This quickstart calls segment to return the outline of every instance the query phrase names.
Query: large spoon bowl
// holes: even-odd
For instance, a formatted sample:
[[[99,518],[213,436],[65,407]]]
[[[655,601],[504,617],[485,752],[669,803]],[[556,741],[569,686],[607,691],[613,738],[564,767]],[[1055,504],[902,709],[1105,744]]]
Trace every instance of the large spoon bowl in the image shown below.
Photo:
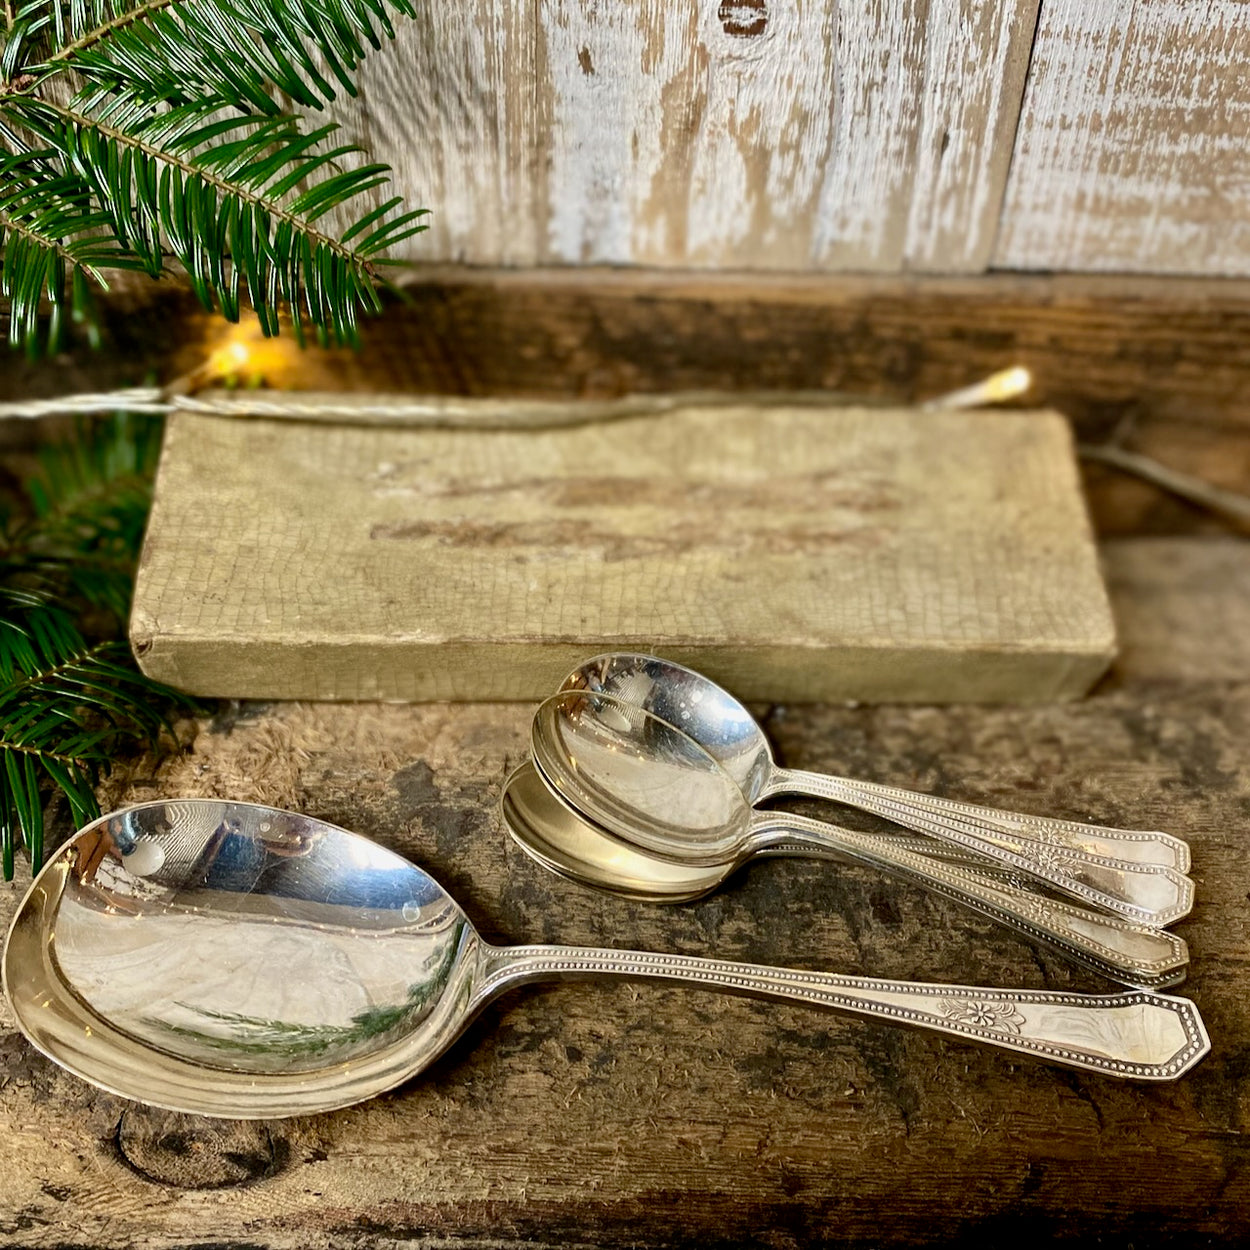
[[[1157,864],[1186,874],[1190,867],[1190,851],[1185,841],[1165,833],[1115,828],[994,809],[871,782],[778,766],[764,731],[744,704],[703,674],[674,661],[646,654],[617,651],[592,658],[567,675],[558,690],[602,693],[633,704],[678,727],[710,753],[739,786],[748,803],[755,805],[777,794],[802,794],[860,808],[922,833],[956,836],[971,847],[974,840],[1028,853],[1028,843],[1041,843],[1048,858],[1059,848],[1129,862]]]
[[[211,1115],[266,1117],[307,1113],[356,1102],[393,1086],[445,1050],[465,1025],[461,1006],[477,974],[477,938],[463,913],[430,877],[399,856],[366,839],[308,817],[258,805],[205,800],[149,803],[104,817],[79,833],[40,873],[15,916],[3,962],[4,985],[21,1029],[38,1049],[79,1076],[116,1094],[163,1107]]]
[[[1209,1038],[1191,1001],[1140,990],[1109,996],[882,981],[645,952],[562,946],[495,947],[483,941],[451,897],[427,873],[371,841],[312,818],[259,805],[194,799],[148,803],[103,817],[71,839],[36,878],[16,914],[3,959],[4,986],[19,1026],[36,1048],[77,1075],[121,1096],[180,1111],[227,1117],[277,1117],[330,1110],[381,1093],[420,1071],[448,1048],[485,1004],[514,986],[545,979],[621,976],[678,982],[878,1017],[1113,1076],[1168,1081],[1188,1070],[1209,1050]]]

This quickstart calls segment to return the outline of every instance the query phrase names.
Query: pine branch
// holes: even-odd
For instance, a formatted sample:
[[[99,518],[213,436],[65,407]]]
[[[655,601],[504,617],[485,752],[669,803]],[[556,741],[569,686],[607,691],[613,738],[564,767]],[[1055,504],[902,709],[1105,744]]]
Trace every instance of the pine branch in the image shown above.
[[[202,304],[235,320],[245,294],[267,334],[278,334],[280,312],[289,312],[297,339],[310,327],[320,341],[356,342],[358,315],[381,310],[383,252],[423,229],[424,209],[405,213],[398,196],[378,204],[371,194],[387,184],[390,170],[377,162],[353,165],[359,149],[335,143],[335,125],[303,126],[278,100],[320,108],[341,89],[354,93],[353,74],[368,51],[394,35],[393,16],[414,16],[413,0],[3,0],[8,5],[0,61],[0,162],[44,161],[35,187],[0,209],[4,267],[1,295],[11,300],[10,341],[37,350],[40,313],[51,309],[49,340],[56,344],[66,310],[92,327],[92,289],[102,289],[108,268],[142,268],[153,278],[181,264]],[[347,204],[361,208],[340,235],[318,224],[330,210]],[[0,168],[0,198],[9,193]]]
[[[84,6],[79,10],[84,19],[93,11],[96,15],[94,19],[98,24],[75,35],[71,42],[65,43],[47,60],[50,65],[72,60],[78,55],[91,49],[125,27],[155,16],[157,12],[179,2],[176,0],[146,0],[130,9],[115,9],[113,15],[101,18],[106,6],[100,3],[90,7]]]
[[[329,211],[386,183],[387,166],[375,163],[338,173],[336,162],[358,150],[346,145],[323,147],[338,128],[330,123],[304,135],[293,116],[223,115],[230,102],[211,97],[158,113],[137,97],[99,92],[75,108],[25,96],[0,97],[0,111],[38,136],[87,187],[116,238],[154,271],[170,254],[183,265],[201,302],[237,320],[241,281],[266,333],[277,333],[279,308],[289,309],[297,337],[302,337],[306,320],[321,340],[356,341],[358,311],[381,310],[374,257],[387,247],[423,229],[423,210],[392,215],[397,199],[367,213],[338,239],[315,224]]]
[[[273,87],[306,107],[322,105],[335,97],[335,87],[322,71],[322,64],[342,90],[355,95],[352,73],[369,50],[395,35],[390,13],[416,16],[411,0],[139,0],[79,0],[66,6],[63,0],[31,0],[19,10],[22,50],[4,63],[9,76],[20,68],[39,77],[72,68],[92,81],[134,91],[147,97],[185,103],[197,95],[225,95],[240,99],[259,112],[276,112]]]
[[[101,270],[142,268],[142,261],[124,248],[110,228],[109,216],[92,208],[89,190],[81,180],[61,173],[49,163],[53,155],[39,150],[0,154],[0,294],[10,300],[10,343],[15,346],[24,342],[32,353],[40,347],[39,321],[44,301],[50,302],[52,313],[46,338],[54,349],[60,340],[66,302],[72,317],[95,335],[98,326],[92,288],[108,290]]]
[[[36,869],[43,859],[43,793],[54,788],[65,795],[76,824],[99,815],[93,788],[119,754],[156,741],[166,726],[165,707],[186,700],[135,670],[127,645],[117,637],[123,629],[147,505],[157,438],[155,423],[124,417],[82,429],[77,440],[43,451],[40,471],[28,484],[25,510],[5,524],[0,562],[0,855],[7,878],[12,876],[16,843],[24,841]],[[89,608],[107,609],[96,621],[104,636],[88,635]]]
[[[98,425],[80,424],[73,441],[41,451],[38,471],[25,485],[35,522],[28,530],[25,542],[27,576],[56,593],[65,590],[88,605],[111,613],[117,622],[124,622],[128,615],[134,561],[141,545],[150,505],[151,483],[160,449],[160,422],[123,415]]]

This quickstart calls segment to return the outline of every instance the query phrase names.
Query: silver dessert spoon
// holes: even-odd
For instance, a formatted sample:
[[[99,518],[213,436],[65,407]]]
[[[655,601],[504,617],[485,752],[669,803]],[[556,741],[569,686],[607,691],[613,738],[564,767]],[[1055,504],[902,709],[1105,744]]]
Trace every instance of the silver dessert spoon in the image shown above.
[[[1209,1039],[1193,1002],[1144,990],[1095,995],[885,981],[645,952],[545,945],[502,948],[483,941],[453,899],[424,871],[367,839],[312,818],[259,805],[194,799],[146,803],[102,817],[71,839],[36,878],[15,915],[3,961],[4,986],[21,1029],[37,1049],[84,1079],[122,1096],[180,1111],[227,1117],[277,1117],[331,1110],[375,1095],[420,1072],[451,1045],[483,1006],[512,987],[544,979],[614,976],[681,982],[907,1023],[1090,1071],[1154,1081],[1178,1078],[1209,1051]]]
[[[743,852],[716,865],[694,865],[654,856],[624,842],[576,810],[547,785],[534,763],[526,762],[509,777],[501,797],[501,815],[513,839],[535,862],[572,881],[642,901],[670,904],[691,901],[712,892],[754,856],[813,856],[869,863],[948,897],[1054,949],[1105,977],[1131,985],[1159,988],[1183,981],[1189,952],[1183,940],[1171,933],[1016,888],[968,862],[937,863],[915,848],[916,841],[830,830],[834,837],[847,837],[840,853],[825,845],[786,840]]]
[[[1188,844],[1166,833],[1120,829],[999,810],[913,792],[896,787],[777,766],[763,730],[742,703],[703,674],[670,660],[636,653],[609,653],[590,659],[564,679],[559,690],[583,690],[606,693],[643,708],[679,727],[712,754],[738,783],[752,806],[778,794],[795,794],[830,800],[877,814],[913,830],[929,834],[956,833],[964,842],[973,837],[1007,849],[1016,849],[1022,839],[1129,862],[1154,863],[1185,873],[1191,868]]]
[[[826,846],[834,830],[837,850],[846,848],[846,831],[790,814],[753,809],[738,782],[715,756],[682,730],[647,709],[609,694],[582,691],[560,693],[542,701],[533,718],[531,738],[532,757],[546,781],[573,807],[622,840],[658,856],[707,865],[722,863],[787,836]],[[943,827],[932,830],[930,835],[999,862],[1067,894],[1140,923],[1161,928],[1187,914],[1193,903],[1193,881],[1172,867],[1124,861],[1018,839],[1009,846]]]

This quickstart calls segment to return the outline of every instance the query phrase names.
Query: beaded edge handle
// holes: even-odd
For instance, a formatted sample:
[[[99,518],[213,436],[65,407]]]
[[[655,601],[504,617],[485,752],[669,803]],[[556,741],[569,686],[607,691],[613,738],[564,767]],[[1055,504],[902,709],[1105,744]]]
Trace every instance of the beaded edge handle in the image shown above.
[[[553,946],[507,947],[483,947],[483,975],[474,991],[475,1007],[518,984],[547,980],[623,977],[692,984],[753,997],[799,1003],[902,1023],[1036,1057],[1060,1065],[1122,1078],[1155,1081],[1174,1080],[1193,1068],[1210,1049],[1210,1040],[1195,1004],[1186,999],[1137,989],[1107,996],[934,984],[855,977],[638,951]]]
[[[1184,980],[1189,950],[1183,939],[1168,931],[1036,893],[974,869],[965,864],[941,862],[911,848],[899,847],[892,838],[836,830],[836,836],[843,849],[790,837],[784,831],[796,817],[786,817],[786,825],[776,825],[777,842],[760,848],[757,855],[855,859],[885,870],[968,907],[1032,939],[1043,942],[1073,960],[1110,979],[1140,987],[1160,988]]]
[[[1193,881],[1176,869],[1154,864],[1119,860],[1015,836],[996,835],[993,841],[978,833],[971,833],[944,818],[927,816],[919,809],[856,801],[855,805],[903,824],[907,827],[1010,866],[1085,902],[1151,927],[1161,928],[1187,915],[1193,904]],[[788,821],[803,819],[757,809],[757,825],[784,816]]]
[[[1186,874],[1192,866],[1188,844],[1174,836],[1154,831],[1129,830],[989,808],[891,786],[801,770],[776,768],[755,801],[781,794],[798,794],[837,801],[926,832],[939,825],[974,838],[1022,840],[1090,855],[1143,864],[1154,864]]]

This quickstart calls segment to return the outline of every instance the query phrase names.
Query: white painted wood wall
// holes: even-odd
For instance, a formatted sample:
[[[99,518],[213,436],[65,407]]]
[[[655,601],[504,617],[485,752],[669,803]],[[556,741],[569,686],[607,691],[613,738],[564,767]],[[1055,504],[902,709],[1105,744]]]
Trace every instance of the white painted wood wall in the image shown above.
[[[336,115],[359,142],[395,167],[400,191],[432,210],[431,229],[406,249],[413,259],[489,265],[618,264],[731,269],[966,272],[991,268],[1250,274],[1250,0],[498,0],[457,0],[432,5],[364,66],[361,99],[335,105]]]

